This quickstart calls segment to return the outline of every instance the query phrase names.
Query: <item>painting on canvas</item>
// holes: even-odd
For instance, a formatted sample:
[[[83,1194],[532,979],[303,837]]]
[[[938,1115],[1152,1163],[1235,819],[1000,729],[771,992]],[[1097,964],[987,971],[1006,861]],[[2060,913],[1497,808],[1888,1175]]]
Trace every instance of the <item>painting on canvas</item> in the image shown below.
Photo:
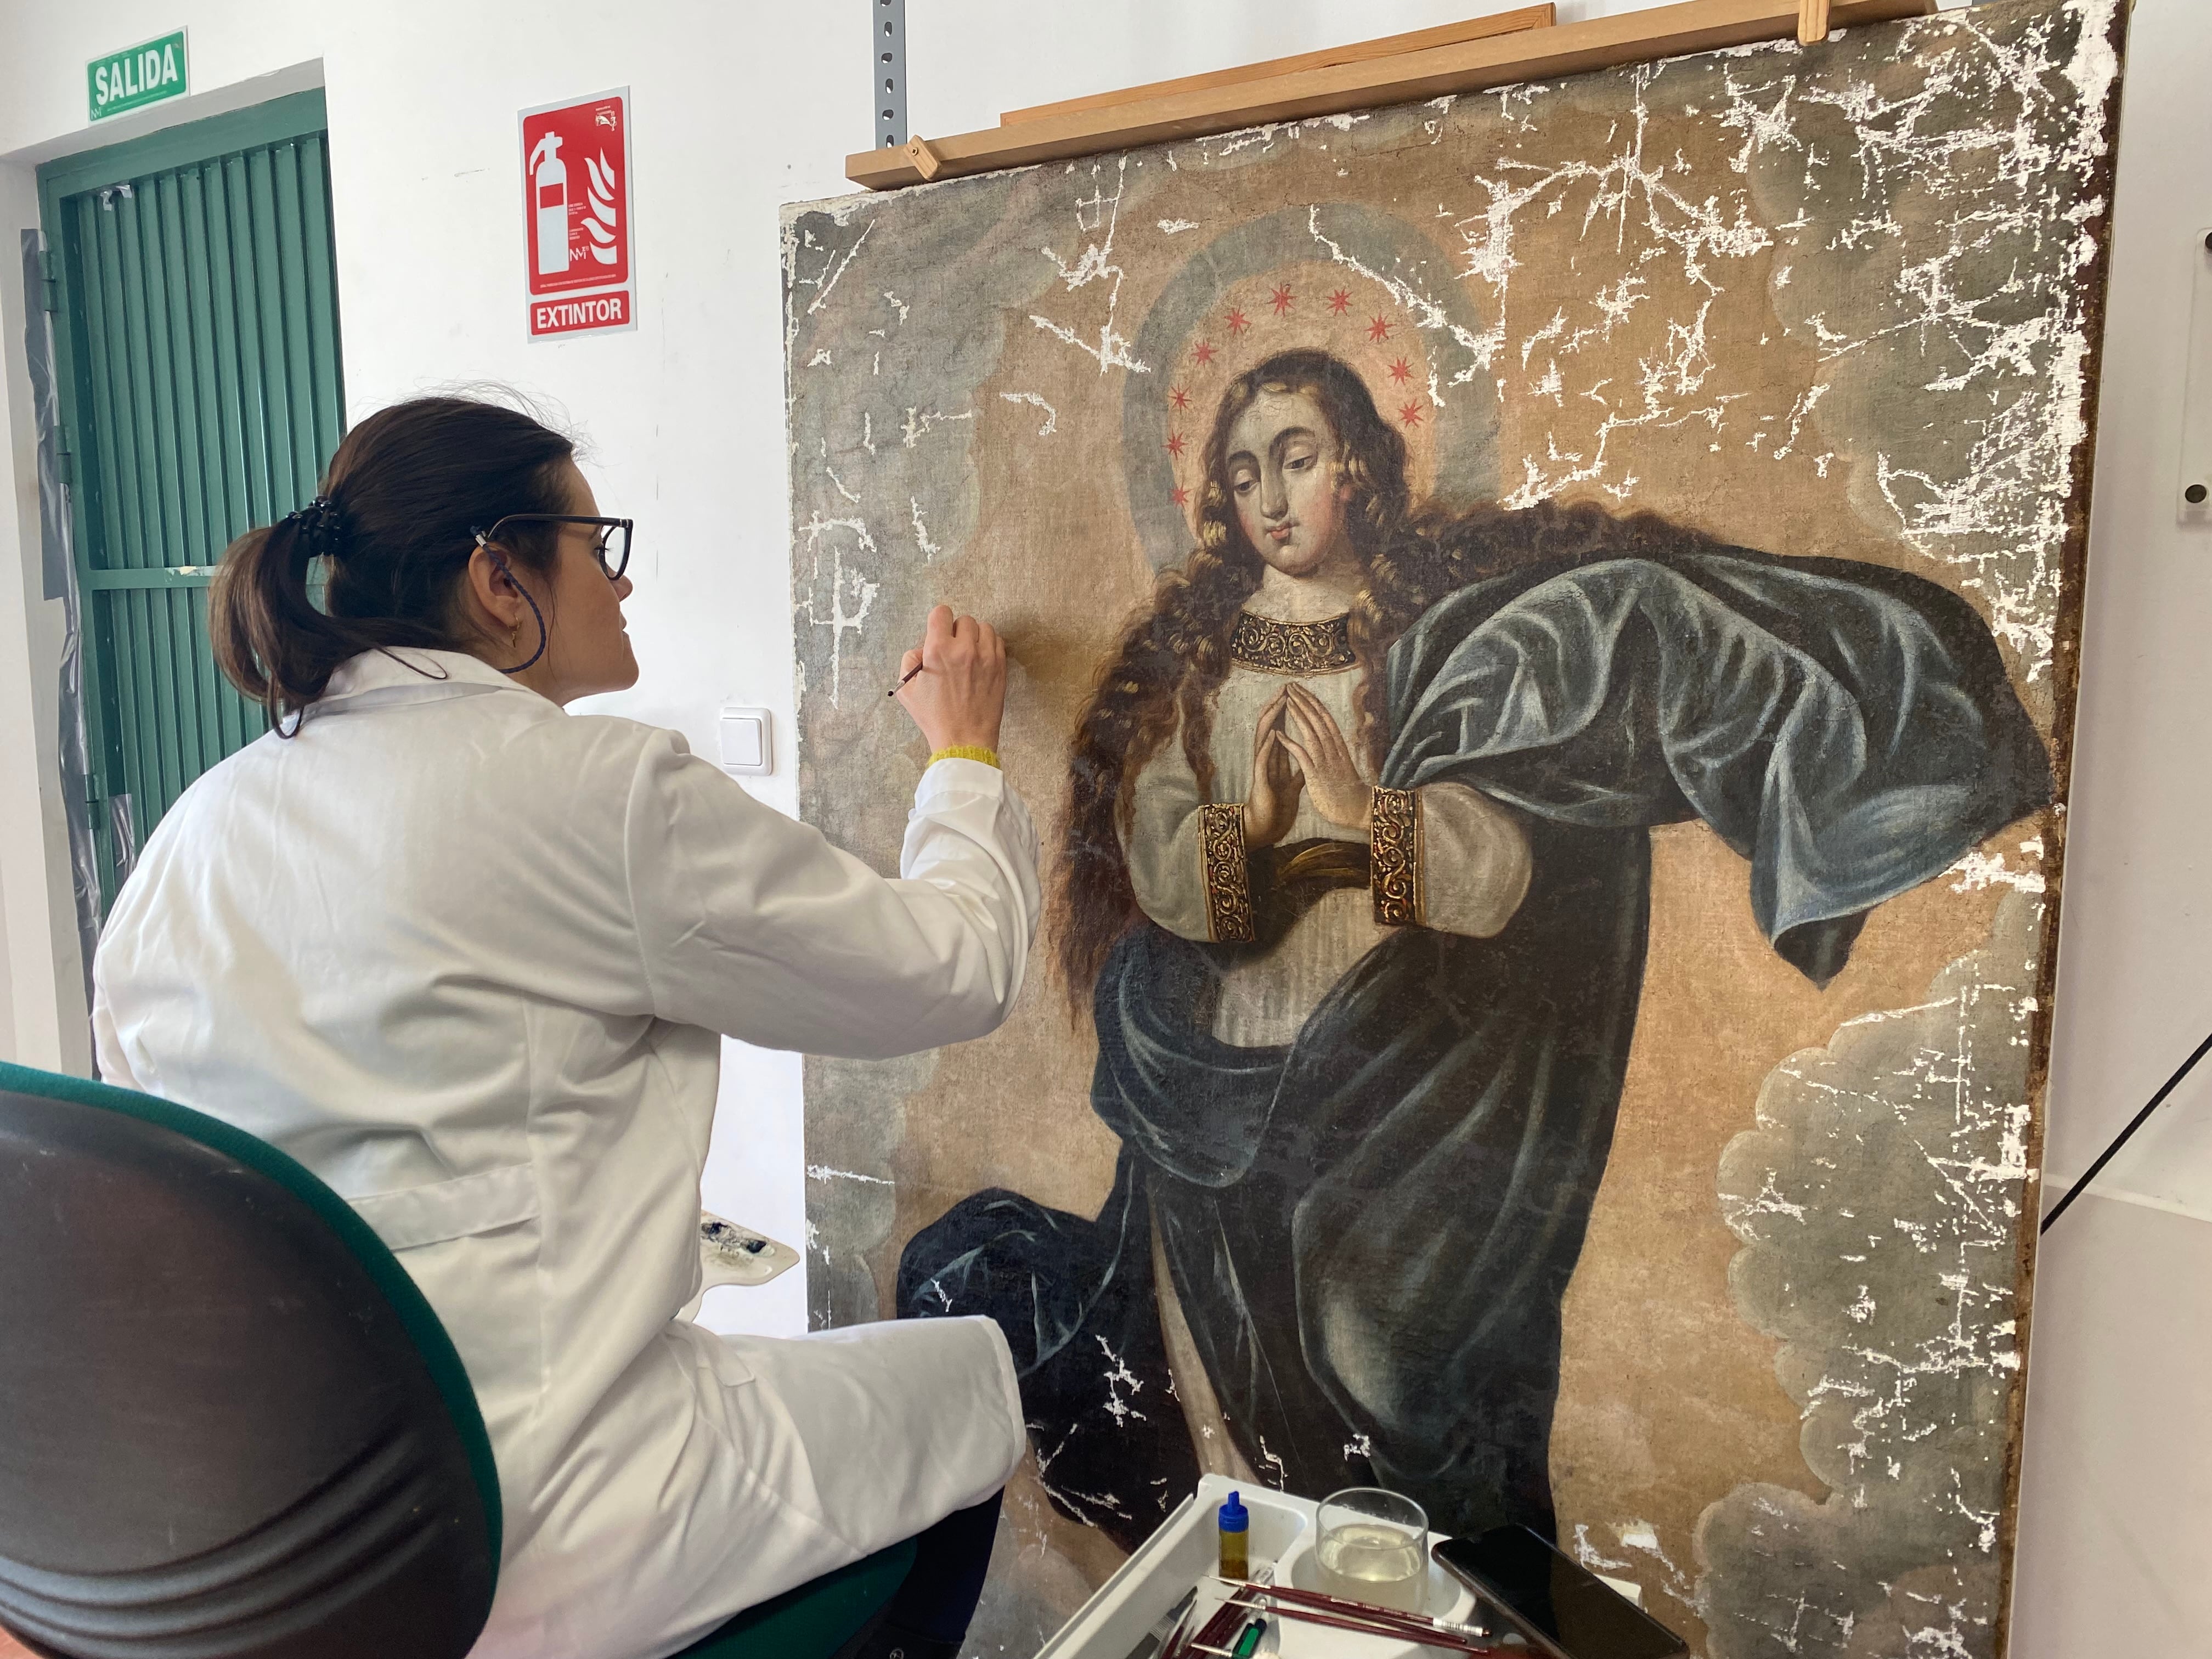
[[[787,210],[785,246],[803,812],[890,870],[922,748],[882,693],[935,603],[994,620],[1014,662],[1004,764],[1041,823],[1049,902],[1019,1010],[992,1038],[890,1064],[808,1061],[809,1290],[817,1323],[977,1313],[999,1320],[1016,1354],[1031,1443],[972,1650],[1029,1653],[1209,1470],[1310,1495],[1380,1483],[1419,1498],[1440,1532],[1524,1522],[1616,1577],[1710,1656],[1995,1654],[2002,1640],[2118,76],[2116,0],[2008,0],[1926,19],[980,177]]]

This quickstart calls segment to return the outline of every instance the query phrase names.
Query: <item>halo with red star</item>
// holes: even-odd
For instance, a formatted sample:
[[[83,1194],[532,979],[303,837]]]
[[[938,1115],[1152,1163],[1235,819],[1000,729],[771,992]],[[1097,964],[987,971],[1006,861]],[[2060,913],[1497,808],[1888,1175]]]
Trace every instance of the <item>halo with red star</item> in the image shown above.
[[[1203,240],[1188,238],[1195,223],[1162,221],[1162,281],[1127,343],[1121,388],[1122,457],[1131,518],[1148,562],[1157,570],[1181,563],[1193,546],[1205,451],[1227,386],[1273,354],[1298,347],[1326,352],[1348,366],[1370,392],[1377,413],[1407,443],[1407,484],[1416,498],[1484,499],[1497,494],[1499,404],[1495,326],[1449,246],[1427,225],[1357,201],[1283,206],[1247,219],[1229,216]]]
[[[1406,440],[1408,483],[1418,499],[1433,486],[1435,465],[1430,356],[1422,337],[1385,286],[1327,262],[1315,261],[1275,268],[1226,286],[1161,374],[1159,395],[1164,406],[1170,498],[1195,536],[1206,443],[1225,391],[1236,379],[1280,351],[1302,349],[1322,350],[1348,364],[1365,384],[1380,416]]]

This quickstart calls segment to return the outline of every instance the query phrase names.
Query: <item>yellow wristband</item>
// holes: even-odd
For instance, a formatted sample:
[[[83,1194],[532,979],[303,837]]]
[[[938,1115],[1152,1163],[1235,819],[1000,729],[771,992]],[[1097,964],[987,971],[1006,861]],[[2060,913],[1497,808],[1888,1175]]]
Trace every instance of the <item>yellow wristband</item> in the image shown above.
[[[936,750],[930,755],[927,764],[933,765],[939,761],[950,759],[962,759],[975,761],[999,769],[1001,763],[995,749],[977,745],[951,745]]]

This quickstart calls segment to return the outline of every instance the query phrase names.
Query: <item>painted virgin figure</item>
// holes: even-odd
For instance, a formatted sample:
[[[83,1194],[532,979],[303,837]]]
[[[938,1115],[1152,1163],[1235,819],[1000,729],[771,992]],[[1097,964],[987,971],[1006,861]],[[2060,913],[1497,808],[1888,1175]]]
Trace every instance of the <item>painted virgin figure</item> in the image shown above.
[[[1092,1106],[1123,1142],[1114,1192],[1095,1219],[1049,1210],[1007,1191],[978,1193],[912,1239],[900,1264],[902,1313],[994,1315],[1013,1345],[1042,1482],[1062,1509],[1133,1547],[1209,1468],[1247,1474],[1310,1496],[1370,1480],[1410,1493],[1452,1533],[1515,1521],[1554,1534],[1547,1457],[1565,1294],[1607,1157],[1638,1009],[1646,945],[1651,826],[1699,818],[1747,860],[1752,911],[1778,952],[1818,985],[1839,972],[1871,908],[1931,878],[2051,796],[2049,762],[1983,620],[1948,589],[1887,567],[1735,549],[1650,514],[1620,518],[1595,507],[1449,507],[1409,499],[1405,447],[1352,368],[1319,350],[1277,355],[1230,384],[1206,448],[1198,547],[1158,584],[1101,673],[1074,738],[1054,915],[1059,964],[1098,1032]]]

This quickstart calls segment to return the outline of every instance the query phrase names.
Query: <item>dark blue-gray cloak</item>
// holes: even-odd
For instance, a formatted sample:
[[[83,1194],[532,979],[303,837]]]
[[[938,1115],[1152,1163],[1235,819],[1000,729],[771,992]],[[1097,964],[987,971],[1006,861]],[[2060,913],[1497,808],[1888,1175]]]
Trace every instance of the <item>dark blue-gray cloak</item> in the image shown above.
[[[1389,653],[1388,787],[1468,784],[1519,814],[1534,852],[1532,887],[1509,927],[1489,940],[1413,927],[1395,932],[1345,974],[1286,1048],[1231,1048],[1206,1030],[1212,976],[1236,948],[1188,942],[1141,920],[1118,943],[1097,985],[1094,1108],[1125,1143],[1114,1192],[1095,1221],[1048,1210],[1006,1191],[980,1192],[909,1241],[900,1266],[902,1315],[990,1314],[1012,1341],[1044,1482],[1064,1508],[1133,1547],[1191,1487],[1198,1468],[1167,1370],[1153,1283],[1152,1229],[1158,1227],[1182,1308],[1239,1449],[1261,1475],[1310,1497],[1371,1480],[1419,1498],[1439,1529],[1466,1534],[1510,1520],[1554,1530],[1547,1457],[1560,1348],[1559,1310],[1610,1147],[1646,955],[1650,826],[1700,818],[1747,861],[1752,912],[1779,953],[1820,985],[1842,969],[1868,910],[1924,881],[2051,797],[2050,763],[1984,623],[1966,601],[1929,581],[1878,566],[1729,550],[1530,568],[1462,589],[1433,605]]]

